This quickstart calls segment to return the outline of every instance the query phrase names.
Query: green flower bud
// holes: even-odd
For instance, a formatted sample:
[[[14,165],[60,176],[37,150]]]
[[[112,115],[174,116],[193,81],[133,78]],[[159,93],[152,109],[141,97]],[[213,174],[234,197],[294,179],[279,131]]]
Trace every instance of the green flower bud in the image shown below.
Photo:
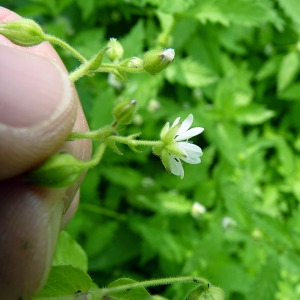
[[[107,54],[110,60],[112,61],[116,61],[122,58],[124,51],[122,45],[114,38],[110,38],[110,40],[107,46],[109,49],[107,50]]]
[[[116,105],[113,111],[113,114],[115,119],[117,123],[123,125],[127,125],[131,123],[135,111],[136,101],[137,100],[126,100]]]
[[[45,40],[45,35],[41,27],[37,23],[32,20],[28,19],[19,19],[17,20],[0,23],[0,33],[14,43],[21,46],[33,46],[39,44]]]
[[[198,286],[189,293],[186,299],[189,300],[224,300],[224,293],[222,289],[218,287],[211,285],[207,285],[201,284]]]
[[[201,299],[201,295],[203,295],[203,293],[207,291],[209,287],[207,283],[207,285],[203,284],[199,284],[197,287],[190,291],[186,299],[189,300],[197,300]]]
[[[160,72],[166,68],[167,68],[169,64],[173,61],[175,56],[175,52],[174,49],[170,48],[169,49],[161,50],[159,49],[146,52],[143,59],[143,64],[145,71],[146,71],[152,75],[154,75]]]
[[[59,153],[52,156],[44,162],[41,166],[34,170],[26,174],[24,180],[28,183],[34,185],[55,188],[65,187],[70,185],[76,181],[80,176],[84,170],[88,168],[86,162],[78,160],[75,157],[68,153]]]
[[[134,57],[127,59],[122,62],[121,62],[120,66],[125,68],[134,69],[135,71],[139,70],[143,71],[144,67],[143,64],[143,60],[137,57]]]

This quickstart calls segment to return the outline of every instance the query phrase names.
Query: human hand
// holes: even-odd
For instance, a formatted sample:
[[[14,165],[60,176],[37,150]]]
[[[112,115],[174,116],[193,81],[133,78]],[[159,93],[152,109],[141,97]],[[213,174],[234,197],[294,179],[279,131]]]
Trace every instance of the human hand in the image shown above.
[[[68,80],[68,73],[58,55],[49,43],[45,42],[37,46],[25,48],[14,45],[5,38],[0,35],[0,267],[0,279],[1,299],[29,299],[45,283],[51,264],[56,244],[57,237],[61,227],[68,221],[76,209],[78,201],[78,189],[82,178],[71,187],[53,190],[25,185],[20,176],[25,172],[34,168],[55,152],[62,149],[83,160],[89,159],[91,152],[91,143],[85,140],[79,140],[75,142],[64,143],[71,131],[87,131],[88,127],[74,85]],[[0,6],[0,22],[17,19],[21,17]]]

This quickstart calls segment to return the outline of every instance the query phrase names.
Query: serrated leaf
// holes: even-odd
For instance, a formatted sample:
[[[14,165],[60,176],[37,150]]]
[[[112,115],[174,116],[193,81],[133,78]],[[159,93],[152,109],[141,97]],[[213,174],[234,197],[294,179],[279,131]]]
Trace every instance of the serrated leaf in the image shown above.
[[[267,22],[274,22],[277,26],[281,26],[282,23],[277,14],[272,8],[272,3],[268,1],[248,0],[203,0],[198,3],[197,8],[193,8],[193,12],[195,16],[200,22],[205,23],[208,21],[215,23],[220,23],[226,26],[232,23],[247,26],[253,26],[261,24]]]
[[[300,64],[299,57],[299,53],[295,51],[293,51],[284,56],[279,69],[277,77],[277,89],[279,92],[282,91],[288,87],[295,78],[299,70],[299,62]]]
[[[124,290],[121,291],[108,293],[107,296],[111,297],[115,300],[138,300],[136,299],[142,300],[146,300],[150,298],[151,296],[147,290],[143,287],[138,287],[140,288],[131,288],[133,289],[128,288]],[[108,285],[108,288],[118,287],[124,285],[132,284],[137,283],[137,281],[127,278],[122,278],[113,282]]]
[[[84,272],[80,269],[76,268],[72,266],[53,266],[45,286],[42,291],[35,296],[32,300],[37,300],[41,298],[53,297],[72,295],[78,291],[85,292],[89,290],[92,286],[92,281],[90,277]]]
[[[217,79],[217,76],[209,69],[203,66],[199,63],[190,59],[190,58],[183,59],[176,61],[166,69],[166,78],[172,83],[178,83],[192,88],[201,87],[214,83]]]
[[[169,0],[164,0],[161,2],[160,9],[161,11],[165,13],[171,14],[176,13],[181,13],[185,11],[193,5],[195,1],[193,0],[172,0],[171,4]]]
[[[87,272],[87,268],[88,266],[87,261],[87,257],[85,252],[82,248],[66,231],[62,231],[59,235],[56,250],[53,261],[52,265],[54,266],[65,265],[71,265],[80,269],[84,271],[85,272]]]

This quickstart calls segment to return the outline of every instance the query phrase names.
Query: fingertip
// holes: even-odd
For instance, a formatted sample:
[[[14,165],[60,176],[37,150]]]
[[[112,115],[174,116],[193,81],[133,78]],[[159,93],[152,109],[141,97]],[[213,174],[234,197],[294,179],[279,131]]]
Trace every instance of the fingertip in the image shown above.
[[[67,138],[75,122],[77,110],[77,94],[73,84],[69,81],[67,73],[55,62],[42,57],[4,46],[0,46],[0,76],[2,79],[0,82],[0,135],[1,142],[0,151],[0,163],[2,167],[0,170],[0,179],[13,177],[37,165],[60,147]]]

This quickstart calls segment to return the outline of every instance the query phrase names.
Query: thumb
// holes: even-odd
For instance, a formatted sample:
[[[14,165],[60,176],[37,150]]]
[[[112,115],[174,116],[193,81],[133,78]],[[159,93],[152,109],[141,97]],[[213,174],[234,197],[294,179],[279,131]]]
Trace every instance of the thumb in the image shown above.
[[[16,48],[0,45],[0,157],[0,179],[7,179],[18,175],[38,165],[50,155],[60,148],[71,130],[75,121],[77,108],[75,98],[75,90],[72,84],[69,80],[66,72],[55,62],[47,58],[22,51]]]

